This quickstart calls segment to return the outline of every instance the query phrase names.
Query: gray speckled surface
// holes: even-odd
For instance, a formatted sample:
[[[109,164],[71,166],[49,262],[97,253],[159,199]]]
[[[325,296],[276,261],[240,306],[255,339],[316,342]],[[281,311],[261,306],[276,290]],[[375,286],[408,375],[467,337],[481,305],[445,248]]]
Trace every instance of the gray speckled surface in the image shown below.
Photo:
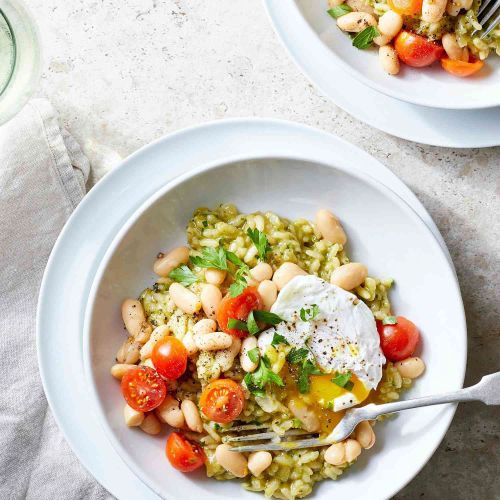
[[[189,125],[224,117],[256,116],[282,118],[301,122],[336,134],[359,146],[383,162],[411,187],[433,216],[447,243],[456,266],[465,304],[469,331],[469,355],[466,383],[474,383],[482,374],[500,369],[500,295],[498,286],[500,243],[500,148],[477,150],[453,150],[419,145],[394,138],[360,123],[325,99],[295,67],[276,38],[260,3],[240,0],[211,0],[204,2],[189,0],[68,0],[30,0],[30,4],[41,29],[45,60],[41,92],[52,100],[66,126],[83,145],[95,167],[94,182],[121,158],[164,134]],[[403,499],[423,498],[500,499],[500,409],[471,404],[459,408],[451,428],[439,449],[423,471],[396,497]]]

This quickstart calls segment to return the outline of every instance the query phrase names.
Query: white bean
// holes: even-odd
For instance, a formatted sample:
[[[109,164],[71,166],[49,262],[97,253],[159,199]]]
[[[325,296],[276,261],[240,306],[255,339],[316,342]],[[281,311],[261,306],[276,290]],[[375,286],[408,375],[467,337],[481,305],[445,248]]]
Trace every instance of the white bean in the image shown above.
[[[146,320],[146,316],[142,305],[139,300],[131,299],[127,299],[123,302],[121,310],[123,321],[126,329],[130,336],[134,337],[139,343],[144,343],[148,340],[152,330],[151,325]]]
[[[422,359],[418,357],[411,357],[395,363],[395,366],[399,372],[403,377],[413,379],[419,377],[423,373],[425,369],[425,365]]]
[[[220,290],[217,286],[211,284],[207,284],[203,286],[201,293],[201,302],[203,310],[207,317],[211,318],[215,318],[219,306],[222,299],[222,294]]]
[[[186,399],[181,402],[181,408],[187,427],[192,431],[200,433],[203,431],[203,426],[199,411],[195,403],[190,400]]]
[[[451,33],[446,33],[442,38],[442,43],[443,47],[447,54],[450,59],[454,60],[458,60],[468,62],[469,55],[468,50],[466,47],[463,48],[459,46],[455,34]]]
[[[198,349],[194,340],[194,336],[192,331],[187,331],[183,338],[182,337],[182,341],[187,351],[189,356],[191,356],[197,353]]]
[[[250,274],[257,282],[261,282],[265,280],[270,280],[272,276],[273,272],[272,268],[268,263],[260,262],[254,267],[250,270]]]
[[[368,421],[362,421],[357,425],[355,432],[355,436],[361,447],[365,449],[370,449],[375,444],[376,438],[375,434],[372,427]]]
[[[205,270],[205,280],[210,284],[218,286],[222,284],[223,283],[225,279],[227,274],[226,271],[213,268],[210,268]]]
[[[373,40],[374,43],[379,46],[384,46],[388,44],[391,40],[392,37],[391,37],[384,35],[380,35],[376,37]]]
[[[339,442],[333,444],[325,451],[324,458],[326,462],[332,465],[337,466],[344,464],[346,462],[345,453],[345,442]]]
[[[367,13],[372,14],[374,14],[374,8],[363,0],[347,0],[345,3],[354,11],[358,11]]]
[[[401,15],[388,9],[379,19],[378,24],[378,28],[379,32],[383,35],[389,36],[391,39],[397,35],[401,29],[403,25],[403,19]]]
[[[342,1],[344,0],[328,0],[328,5],[330,9],[340,5],[345,2]]]
[[[390,75],[394,75],[398,74],[400,70],[400,66],[399,59],[395,50],[391,45],[384,45],[379,48],[379,60],[382,67],[384,71]]]
[[[144,419],[144,413],[138,411],[132,408],[128,405],[125,405],[123,413],[125,422],[127,426],[131,427],[140,426]]]
[[[168,394],[162,404],[155,409],[155,413],[158,418],[161,422],[165,423],[175,428],[180,428],[184,427],[185,422],[184,415],[180,407],[179,401],[172,396]]]
[[[121,364],[135,364],[140,358],[140,354],[141,344],[135,341],[133,337],[128,337],[124,342],[118,351],[116,357],[117,362]]]
[[[258,451],[250,454],[248,458],[248,469],[253,475],[257,477],[272,464],[272,455],[267,451]]]
[[[272,280],[276,285],[279,291],[290,281],[295,277],[301,275],[307,275],[308,273],[302,269],[296,264],[289,262],[284,262],[275,272]]]
[[[143,421],[140,426],[141,430],[142,430],[148,434],[153,435],[159,434],[161,431],[161,424],[157,417],[156,417],[154,413],[148,413],[145,417]]]
[[[315,222],[323,238],[335,244],[336,243],[343,245],[347,242],[347,238],[343,229],[339,221],[335,215],[326,209],[321,209],[316,214]],[[339,18],[339,20],[352,14],[369,16],[368,14],[353,12]],[[374,20],[373,16],[370,16]],[[360,31],[365,28],[361,28]]]
[[[340,266],[333,271],[331,275],[330,282],[335,285],[349,291],[362,284],[365,280],[368,273],[365,265],[358,263],[349,263]]]
[[[446,9],[448,14],[453,17],[458,15],[462,9],[467,10],[468,10],[472,7],[473,0],[449,0],[447,4],[447,9]]]
[[[227,348],[231,346],[232,342],[232,336],[223,332],[213,332],[200,335],[194,335],[194,339],[196,347],[200,350],[205,351],[215,351]]]
[[[364,12],[351,12],[342,16],[337,19],[337,26],[342,30],[348,32],[360,32],[369,26],[376,26],[377,24],[376,20],[374,16],[368,13]],[[330,240],[325,235],[320,226],[319,229],[325,239]],[[319,211],[323,213],[323,210]],[[324,212],[328,212],[325,209]],[[335,244],[338,241],[334,241]]]
[[[276,284],[272,281],[268,280],[265,280],[258,284],[258,292],[262,300],[264,308],[268,312],[272,306],[276,301],[278,293],[278,289]]]
[[[155,262],[153,268],[155,273],[162,277],[168,277],[171,271],[182,264],[187,264],[189,260],[189,248],[185,247],[177,247],[165,255],[161,255]]]
[[[301,421],[304,429],[309,432],[314,432],[319,431],[320,427],[320,422],[318,418],[315,413],[311,410],[300,400],[294,398],[289,401],[288,406],[293,415]]]
[[[231,451],[231,447],[226,444],[219,444],[215,451],[215,456],[217,463],[223,467],[226,470],[235,476],[240,478],[245,477],[248,473],[248,462],[244,455],[241,453]]]
[[[133,364],[123,364],[119,363],[112,366],[110,372],[113,377],[119,380],[121,380],[124,374],[131,369],[137,367],[137,365]]]
[[[152,353],[153,349],[157,342],[170,335],[170,329],[166,325],[162,325],[155,328],[152,333],[150,339],[144,345],[140,350],[140,359],[144,360],[150,357]]]
[[[232,337],[232,344],[228,348],[220,350],[215,353],[215,360],[219,365],[222,372],[228,371],[232,367],[234,359],[240,351],[241,347],[241,340],[236,337]]]
[[[196,335],[201,335],[213,332],[215,332],[217,328],[217,326],[216,322],[212,319],[202,319],[197,322],[193,327],[193,334]]]
[[[241,348],[240,362],[241,366],[245,372],[252,372],[256,370],[258,366],[258,361],[256,362],[252,361],[248,355],[249,351],[257,347],[257,339],[253,336],[249,336],[244,339],[242,343]]]
[[[353,439],[347,439],[345,442],[345,457],[347,462],[350,463],[357,459],[361,453],[362,449],[360,444],[357,440]]]
[[[421,17],[423,21],[430,23],[435,23],[441,20],[446,9],[447,4],[447,0],[423,0],[422,9],[422,13]]]
[[[185,287],[178,283],[172,283],[169,288],[169,292],[170,296],[177,307],[187,314],[193,314],[199,311],[202,305],[200,300],[195,293],[189,290]]]

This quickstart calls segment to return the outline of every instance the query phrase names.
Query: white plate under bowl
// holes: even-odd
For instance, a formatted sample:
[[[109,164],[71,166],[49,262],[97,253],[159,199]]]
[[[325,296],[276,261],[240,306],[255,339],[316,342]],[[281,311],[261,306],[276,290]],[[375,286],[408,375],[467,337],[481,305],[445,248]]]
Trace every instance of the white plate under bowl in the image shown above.
[[[368,154],[333,135],[296,123],[265,119],[236,119],[218,121],[186,129],[169,135],[141,149],[108,174],[89,192],[70,218],[54,247],[46,269],[40,293],[37,322],[37,348],[41,377],[52,412],[65,437],[80,461],[110,493],[121,500],[159,500],[158,496],[130,471],[108,440],[91,404],[83,368],[83,332],[84,314],[91,286],[98,267],[110,243],[126,221],[145,200],[172,179],[206,162],[223,161],[229,157],[247,156],[250,148],[256,158],[288,155],[301,156],[308,160],[339,165],[374,176],[405,199],[426,223],[433,233],[452,264],[444,242],[433,220],[414,194],[388,169]],[[448,409],[448,419],[452,419],[453,409]],[[61,300],[53,301],[55,293]]]
[[[341,220],[349,239],[348,250],[353,259],[367,264],[371,275],[396,278],[397,285],[391,296],[395,312],[409,317],[419,325],[424,339],[422,355],[427,365],[425,374],[415,385],[414,396],[455,390],[461,387],[465,361],[465,323],[460,293],[453,269],[431,231],[409,205],[385,186],[369,176],[338,165],[332,166],[288,157],[282,158],[263,158],[259,160],[220,162],[199,168],[172,181],[147,201],[127,222],[111,244],[103,259],[90,293],[84,331],[84,366],[92,400],[108,438],[132,471],[160,496],[173,500],[172,483],[181,490],[185,499],[255,498],[254,494],[241,489],[237,481],[223,482],[208,479],[200,474],[186,475],[174,470],[165,459],[165,431],[154,438],[136,429],[128,429],[123,423],[123,400],[119,385],[108,373],[116,352],[124,339],[120,305],[125,298],[139,296],[140,292],[156,280],[151,268],[157,253],[186,242],[185,227],[194,209],[200,206],[212,207],[231,200],[244,212],[269,210],[289,218],[305,217],[311,219],[320,207],[331,208]],[[450,422],[450,407],[433,407],[410,412],[377,427],[378,444],[368,453],[339,482],[324,481],[315,488],[314,498],[326,498],[334,495],[370,500],[389,498],[417,474],[438,446]],[[453,352],[446,348],[451,344],[455,345]]]
[[[500,145],[500,106],[488,109],[466,110],[439,109],[412,104],[388,96],[364,84],[342,65],[338,63],[329,46],[323,43],[302,14],[294,0],[263,0],[274,28],[288,52],[305,75],[331,100],[354,117],[380,130],[400,138],[429,145],[458,148],[486,147]],[[317,2],[322,6],[323,2],[309,1],[308,5],[313,9]],[[496,84],[496,91],[500,98],[500,84]],[[362,56],[370,58],[370,54],[362,52]],[[488,60],[499,59],[496,55]],[[495,73],[500,75],[500,70]]]
[[[329,49],[329,56],[323,62],[322,66],[334,65],[340,66],[356,79],[378,91],[406,102],[430,107],[462,110],[494,107],[500,105],[500,58],[493,53],[487,60],[484,68],[476,75],[466,78],[457,78],[444,71],[439,63],[426,68],[417,69],[401,64],[401,71],[396,77],[388,75],[380,67],[377,49],[359,50],[352,46],[352,39],[336,27],[336,23],[327,12],[328,0],[273,0],[282,2],[284,8],[291,11],[298,9],[310,26],[310,30],[295,31],[295,36],[308,47],[309,52],[314,51],[317,43],[324,43]],[[311,30],[315,39],[311,38]]]

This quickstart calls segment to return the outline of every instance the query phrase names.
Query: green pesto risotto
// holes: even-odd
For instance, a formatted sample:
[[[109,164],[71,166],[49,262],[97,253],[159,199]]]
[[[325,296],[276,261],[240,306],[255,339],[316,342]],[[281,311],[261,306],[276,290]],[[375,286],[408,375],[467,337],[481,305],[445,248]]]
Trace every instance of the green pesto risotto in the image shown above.
[[[395,401],[425,369],[423,361],[413,355],[420,338],[417,327],[406,318],[393,315],[388,295],[393,280],[370,277],[366,264],[351,262],[344,249],[347,237],[338,218],[326,209],[318,210],[314,223],[302,218],[292,221],[270,212],[240,213],[234,205],[226,204],[213,209],[198,208],[187,225],[187,245],[159,253],[153,267],[159,279],[137,299],[126,299],[122,305],[122,315],[128,336],[119,350],[111,374],[120,381],[125,403],[124,418],[127,426],[158,435],[164,426],[171,429],[165,450],[172,466],[185,474],[204,466],[208,476],[217,480],[239,480],[244,488],[275,498],[292,499],[308,496],[318,480],[335,480],[353,466],[361,453],[376,453],[375,422],[362,422],[348,439],[336,444],[327,438],[350,406]],[[282,451],[231,451],[232,438],[269,431],[284,444]],[[287,442],[301,439],[304,435],[325,437],[325,447],[299,448]]]

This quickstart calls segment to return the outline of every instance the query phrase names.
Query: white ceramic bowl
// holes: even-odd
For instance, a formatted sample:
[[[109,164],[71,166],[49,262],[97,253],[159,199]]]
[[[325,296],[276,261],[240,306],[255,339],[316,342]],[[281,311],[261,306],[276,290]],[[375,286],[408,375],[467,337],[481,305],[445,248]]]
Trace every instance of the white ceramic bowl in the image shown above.
[[[220,482],[208,479],[199,473],[185,475],[174,470],[164,456],[165,433],[152,437],[124,425],[122,416],[123,402],[118,383],[108,374],[116,352],[124,337],[119,305],[125,297],[136,296],[156,279],[150,268],[157,252],[185,242],[185,226],[194,208],[232,201],[243,211],[271,210],[288,217],[311,217],[319,207],[329,207],[340,217],[349,238],[349,253],[356,260],[365,262],[373,275],[395,278],[397,284],[391,296],[395,311],[413,319],[421,329],[424,340],[422,354],[428,368],[409,395],[414,396],[456,389],[462,386],[466,357],[466,335],[463,308],[455,275],[442,249],[429,229],[406,203],[386,187],[365,175],[350,172],[346,169],[294,159],[264,159],[206,166],[182,176],[169,183],[136,212],[112,243],[97,274],[90,294],[85,323],[84,350],[85,369],[94,408],[110,441],[133,472],[162,497],[175,499],[181,491],[184,499],[256,498],[254,494],[244,491],[236,481]],[[363,455],[351,471],[338,481],[324,481],[315,490],[315,498],[325,498],[334,492],[341,497],[376,500],[390,497],[412,479],[430,457],[446,432],[454,412],[454,406],[447,406],[415,410],[377,427],[377,446]]]
[[[311,58],[315,58],[315,54],[323,54],[318,62],[318,72],[323,66],[338,65],[361,82],[387,95],[407,102],[430,107],[465,110],[500,106],[500,58],[493,53],[487,60],[485,68],[477,75],[467,78],[457,78],[444,71],[438,63],[430,67],[419,69],[401,65],[401,73],[395,77],[387,75],[380,66],[377,49],[359,50],[352,46],[351,39],[337,27],[334,19],[327,13],[328,5],[327,0],[264,0],[276,30],[287,47],[285,30],[291,30],[306,48]],[[325,60],[321,45],[326,45],[330,50]],[[312,75],[308,75],[314,82],[317,78]]]

